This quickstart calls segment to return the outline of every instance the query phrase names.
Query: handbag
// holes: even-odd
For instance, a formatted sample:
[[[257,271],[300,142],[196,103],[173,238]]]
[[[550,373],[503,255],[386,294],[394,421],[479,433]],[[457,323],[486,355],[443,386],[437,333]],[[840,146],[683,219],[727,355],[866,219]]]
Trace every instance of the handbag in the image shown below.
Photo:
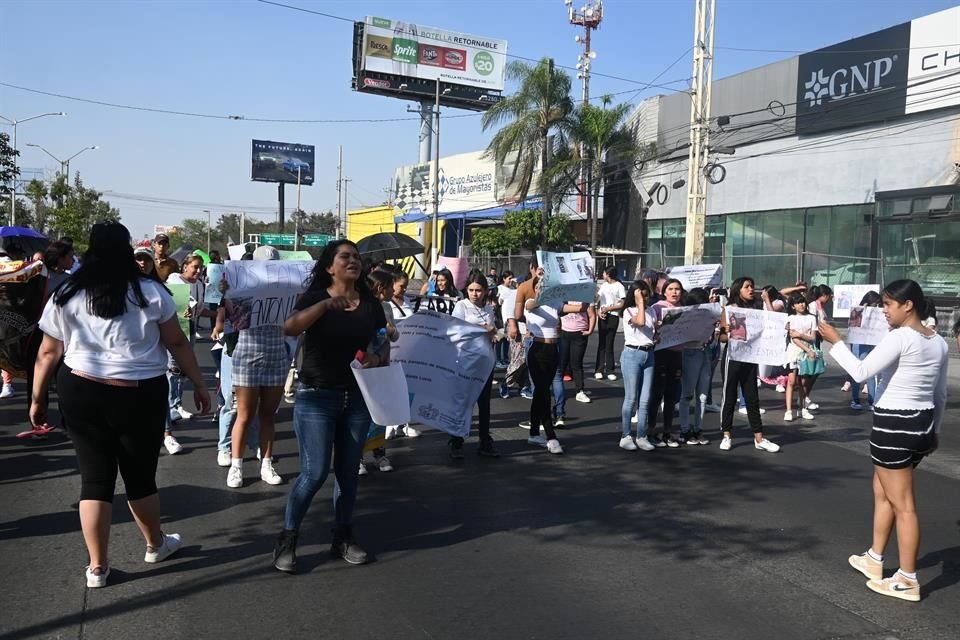
[[[821,350],[817,348],[813,348],[815,355],[812,359],[805,351],[798,361],[798,374],[802,377],[809,377],[818,376],[824,373],[825,369],[825,361]]]

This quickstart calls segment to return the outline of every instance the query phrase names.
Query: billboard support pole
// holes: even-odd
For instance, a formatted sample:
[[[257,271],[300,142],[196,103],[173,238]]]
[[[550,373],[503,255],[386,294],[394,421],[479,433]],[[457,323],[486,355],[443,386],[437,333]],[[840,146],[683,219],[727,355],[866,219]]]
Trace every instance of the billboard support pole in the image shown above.
[[[294,251],[299,250],[299,225],[301,201],[301,167],[298,166],[297,197],[297,205],[296,210],[294,213]]]
[[[280,182],[278,185],[278,204],[279,208],[278,213],[278,233],[284,233],[285,215],[284,210],[285,206],[284,197],[284,183]]]
[[[338,174],[336,186],[337,202],[337,239],[339,239],[342,227],[341,208],[341,197],[340,197],[342,178],[342,145],[339,145],[338,150]]]
[[[436,82],[435,105],[434,155],[432,169],[433,204],[432,239],[432,252],[434,259],[431,264],[436,265],[436,259],[440,254],[439,219],[439,172],[440,118],[439,102],[440,96],[440,82],[438,78]]]
[[[421,101],[419,108],[421,122],[419,138],[419,164],[425,164],[432,161],[433,129],[433,103],[429,101]],[[418,229],[421,240],[425,248],[419,264],[423,266],[431,264],[431,249],[433,242],[430,224],[425,220],[418,223]],[[417,273],[416,277],[426,278],[428,273],[425,267],[422,273]]]

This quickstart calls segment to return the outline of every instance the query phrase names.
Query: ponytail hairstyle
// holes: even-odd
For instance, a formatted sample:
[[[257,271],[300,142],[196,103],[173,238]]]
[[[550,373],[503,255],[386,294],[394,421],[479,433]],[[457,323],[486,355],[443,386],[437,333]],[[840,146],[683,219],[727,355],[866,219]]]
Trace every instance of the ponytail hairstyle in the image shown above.
[[[636,307],[636,293],[638,290],[642,292],[645,298],[648,300],[652,297],[652,291],[648,282],[642,279],[637,279],[632,283],[627,291],[625,301],[625,308],[631,308]]]
[[[808,304],[816,301],[823,296],[833,296],[833,291],[828,285],[815,285],[808,290],[807,299]]]
[[[882,294],[902,305],[909,301],[913,304],[913,310],[921,322],[930,317],[929,313],[932,309],[935,314],[935,307],[926,299],[921,287],[917,282],[909,279],[905,279],[895,281],[890,283],[883,289]]]
[[[880,305],[882,301],[882,298],[880,294],[874,291],[868,291],[863,297],[860,302],[860,306],[871,306],[875,307]]]
[[[388,299],[392,297],[394,277],[393,275],[383,270],[375,269],[366,275],[367,284],[372,293],[376,294],[378,289],[382,288],[385,294]]]

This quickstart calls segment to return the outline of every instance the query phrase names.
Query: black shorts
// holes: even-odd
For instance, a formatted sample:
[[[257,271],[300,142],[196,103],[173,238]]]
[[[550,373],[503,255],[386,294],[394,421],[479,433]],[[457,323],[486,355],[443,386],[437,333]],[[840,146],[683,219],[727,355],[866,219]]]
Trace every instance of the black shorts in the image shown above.
[[[876,407],[874,413],[873,427],[870,439],[871,456],[875,465],[891,469],[897,469],[917,466],[924,457],[932,452],[934,435],[934,409],[913,409],[899,410]]]

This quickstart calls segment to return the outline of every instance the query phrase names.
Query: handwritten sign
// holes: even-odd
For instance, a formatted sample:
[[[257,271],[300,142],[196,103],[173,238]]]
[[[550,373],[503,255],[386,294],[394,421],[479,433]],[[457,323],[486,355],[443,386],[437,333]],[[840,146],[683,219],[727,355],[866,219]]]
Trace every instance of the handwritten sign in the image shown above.
[[[204,303],[213,304],[220,304],[222,299],[222,295],[219,289],[219,285],[224,275],[225,265],[212,263],[207,266],[207,284],[204,295]]]
[[[721,315],[721,307],[717,304],[704,304],[700,305],[662,309],[661,324],[659,332],[660,337],[655,350],[659,350],[687,344],[702,344],[708,341],[713,334],[715,326]]]
[[[703,288],[708,290],[722,286],[722,276],[723,268],[721,264],[710,264],[708,265],[684,265],[673,267],[667,271],[668,276],[678,280],[682,283],[684,290],[688,291],[694,288]]]
[[[728,347],[730,359],[735,361],[775,366],[783,364],[786,345],[786,325],[789,318],[783,313],[765,311],[728,306],[726,310],[728,326]]]
[[[837,318],[845,318],[849,317],[851,309],[858,306],[866,293],[873,291],[878,293],[882,290],[878,284],[854,285],[847,284],[841,285],[837,284],[834,288],[833,316]]]
[[[593,259],[589,252],[559,253],[537,251],[537,259],[543,271],[541,291],[538,301],[540,305],[557,308],[567,302],[580,302],[593,303],[596,296],[596,282]]]
[[[494,367],[494,350],[488,334],[481,326],[470,324],[445,314],[432,311],[421,311],[397,322],[400,338],[393,346],[390,360],[402,366],[406,379],[410,402],[410,416],[412,421],[434,427],[456,436],[465,437],[469,435],[473,408]]]
[[[889,332],[889,325],[880,307],[872,307],[854,306],[849,313],[847,341],[851,344],[870,345],[878,345]]]
[[[274,261],[247,261],[231,260],[225,264],[224,272],[228,285],[225,301],[227,315],[233,327],[239,330],[261,326],[280,326],[292,314],[297,297],[305,290],[305,282],[313,266],[314,262]]]

